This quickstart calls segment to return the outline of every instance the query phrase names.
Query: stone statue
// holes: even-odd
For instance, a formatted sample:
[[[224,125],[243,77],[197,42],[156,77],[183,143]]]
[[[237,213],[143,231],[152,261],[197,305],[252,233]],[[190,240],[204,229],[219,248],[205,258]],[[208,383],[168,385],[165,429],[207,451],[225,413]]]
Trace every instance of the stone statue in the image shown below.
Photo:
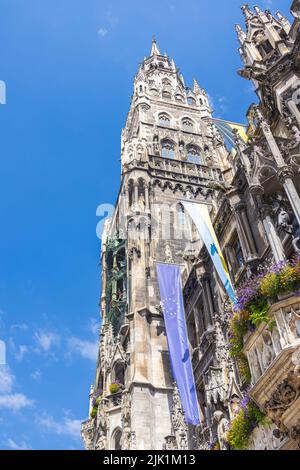
[[[187,426],[185,420],[184,414],[178,389],[175,382],[173,393],[173,401],[172,414],[171,414],[173,430],[176,439],[177,447],[181,450],[187,450],[188,446],[188,441]]]
[[[219,444],[220,446],[220,450],[228,450],[229,447],[227,441],[227,435],[229,427],[229,420],[227,419],[222,411],[217,411],[213,414],[213,418],[217,425],[217,432]]]
[[[286,232],[290,234],[292,234],[293,230],[293,228],[291,224],[290,223],[290,216],[287,211],[283,208],[282,207],[278,215],[278,225]]]
[[[185,151],[185,147],[183,142],[180,142],[179,147],[179,155],[181,160],[184,160],[186,158]]]
[[[173,260],[172,252],[169,244],[167,244],[165,248],[165,262],[167,263],[171,263],[175,262]]]
[[[254,142],[251,154],[251,156],[254,163],[257,159],[261,161],[265,158],[266,158],[262,149],[262,148],[255,143]]]
[[[158,136],[155,135],[153,139],[153,150],[155,155],[159,155],[160,153],[160,149]]]

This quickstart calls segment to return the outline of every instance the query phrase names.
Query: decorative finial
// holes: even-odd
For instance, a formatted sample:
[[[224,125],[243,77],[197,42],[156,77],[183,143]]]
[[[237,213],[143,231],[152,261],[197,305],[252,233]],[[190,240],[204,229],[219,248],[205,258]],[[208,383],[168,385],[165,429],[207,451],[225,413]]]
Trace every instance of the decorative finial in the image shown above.
[[[152,44],[150,56],[159,55],[160,55],[160,52],[157,46],[156,39],[154,35],[152,39]]]
[[[237,31],[238,38],[241,44],[243,44],[246,39],[246,33],[244,32],[239,24],[236,24],[235,27],[236,33]]]
[[[200,93],[201,90],[197,80],[194,77],[193,84],[193,91],[195,94]]]
[[[241,8],[245,17],[247,21],[251,19],[253,17],[253,13],[251,11],[249,7],[249,4],[245,3],[247,4],[244,4]]]

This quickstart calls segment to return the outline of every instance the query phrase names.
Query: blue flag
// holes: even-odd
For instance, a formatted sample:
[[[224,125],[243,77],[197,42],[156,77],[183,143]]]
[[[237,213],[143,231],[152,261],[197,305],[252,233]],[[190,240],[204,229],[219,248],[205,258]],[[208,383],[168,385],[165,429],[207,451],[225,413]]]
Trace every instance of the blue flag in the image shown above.
[[[176,381],[185,415],[186,422],[193,425],[199,425],[200,422],[195,383],[193,373],[191,361],[189,352],[187,330],[184,309],[182,290],[181,271],[179,266],[171,264],[166,264],[158,263],[156,264],[161,300],[162,304],[171,364],[174,378]]]

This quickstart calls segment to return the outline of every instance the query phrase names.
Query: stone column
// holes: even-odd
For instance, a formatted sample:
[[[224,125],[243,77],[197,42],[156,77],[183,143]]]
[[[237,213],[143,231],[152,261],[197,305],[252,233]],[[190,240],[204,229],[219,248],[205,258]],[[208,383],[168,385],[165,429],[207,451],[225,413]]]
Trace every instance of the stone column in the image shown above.
[[[292,169],[287,166],[282,156],[278,146],[269,126],[258,107],[256,107],[256,115],[260,124],[262,130],[272,154],[278,168],[278,177],[285,190],[290,203],[296,217],[299,225],[300,225],[300,200],[299,196],[292,179],[293,174]]]
[[[149,188],[147,183],[145,186],[145,209],[147,213],[150,209],[149,198]]]
[[[285,256],[282,244],[275,227],[272,216],[271,207],[263,203],[263,195],[264,191],[262,186],[254,186],[250,189],[255,201],[262,221],[265,233],[267,238],[276,263],[285,259]]]
[[[294,183],[292,179],[293,173],[292,169],[286,166],[279,169],[277,174],[279,180],[283,186],[287,195],[293,211],[297,219],[299,226],[300,224],[300,199]]]
[[[134,198],[133,205],[136,209],[138,205],[138,184],[136,181],[134,184]]]
[[[265,207],[264,209],[263,220],[262,220],[265,231],[266,234],[272,251],[275,259],[276,263],[285,259],[285,256],[281,241],[278,235],[271,216],[269,212],[269,208]]]
[[[211,326],[213,323],[214,311],[214,307],[211,290],[210,285],[210,278],[209,274],[204,274],[203,278],[202,279],[203,293],[204,305],[208,315],[207,316],[208,322]]]
[[[126,215],[129,209],[129,189],[127,185],[126,185],[124,190],[125,202],[125,209]]]
[[[117,281],[115,277],[115,273],[116,274],[118,270],[117,261],[117,256],[115,253],[113,257],[113,261],[112,278],[113,276],[112,283],[112,300],[116,300],[117,298]]]
[[[238,203],[233,208],[237,224],[237,229],[242,248],[244,255],[245,261],[257,257],[257,254],[255,244],[252,233],[251,228],[249,224],[245,203]]]

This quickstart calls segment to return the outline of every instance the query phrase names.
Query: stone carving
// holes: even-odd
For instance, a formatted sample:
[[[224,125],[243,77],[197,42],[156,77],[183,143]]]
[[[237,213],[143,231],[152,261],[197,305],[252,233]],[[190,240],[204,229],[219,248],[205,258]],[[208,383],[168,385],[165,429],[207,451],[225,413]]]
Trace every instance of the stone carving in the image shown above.
[[[176,438],[175,436],[166,436],[165,439],[165,443],[163,444],[163,448],[166,450],[178,450]]]
[[[228,450],[229,447],[227,441],[227,435],[229,427],[229,420],[227,419],[222,411],[216,411],[213,416],[213,418],[217,424],[217,431],[218,441],[220,446],[220,450]]]
[[[160,155],[160,149],[159,138],[156,134],[153,138],[153,151],[155,155]]]
[[[91,420],[85,421],[82,425],[82,429],[81,433],[85,448],[88,450],[92,450],[93,448],[93,444],[95,431],[94,424],[93,420],[89,419]]]
[[[264,408],[271,419],[282,430],[282,424],[281,419],[284,412],[296,401],[300,394],[299,381],[297,382],[294,377],[289,377],[279,384],[269,400],[264,404]]]
[[[299,450],[300,448],[300,420],[298,420],[298,424],[294,426],[293,427],[290,433],[290,437],[297,443]]]
[[[171,417],[172,421],[172,424],[177,444],[177,448],[180,450],[188,450],[188,431],[187,426],[185,420],[184,413],[182,408],[181,401],[178,389],[176,383],[174,383],[173,396],[173,404]]]
[[[172,251],[169,244],[167,244],[165,248],[165,262],[168,263],[174,263],[172,252]]]
[[[287,233],[292,234],[293,230],[293,228],[291,224],[290,223],[290,216],[287,211],[283,208],[282,207],[278,215],[278,223],[279,227],[283,228]]]
[[[300,379],[300,348],[294,352],[294,353],[292,357],[292,362],[295,367],[294,370],[294,374],[297,379]]]
[[[249,450],[279,450],[285,441],[287,434],[282,432],[273,424],[268,424],[264,425],[259,425],[253,432],[250,441],[249,446]]]

